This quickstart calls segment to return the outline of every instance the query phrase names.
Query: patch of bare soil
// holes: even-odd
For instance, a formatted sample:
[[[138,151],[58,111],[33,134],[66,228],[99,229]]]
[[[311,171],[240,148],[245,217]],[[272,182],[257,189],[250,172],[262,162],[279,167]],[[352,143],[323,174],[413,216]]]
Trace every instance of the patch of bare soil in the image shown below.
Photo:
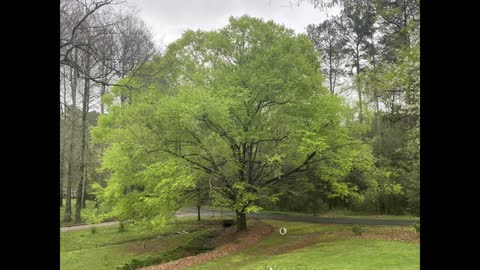
[[[233,226],[225,230],[223,237],[216,237],[211,239],[212,243],[209,244],[223,244],[212,251],[194,256],[185,257],[181,259],[159,265],[142,268],[140,270],[177,270],[182,269],[203,263],[220,257],[225,256],[240,250],[250,247],[272,233],[272,228],[269,226],[257,220],[249,226],[248,230],[237,234],[235,233],[236,227]]]
[[[409,229],[403,228],[387,227],[385,228],[376,228],[375,230],[371,230],[367,229],[366,233],[365,233],[360,236],[354,236],[354,238],[371,239],[385,240],[404,241],[415,243],[420,243],[420,238],[414,229],[408,228]]]
[[[280,246],[274,246],[266,248],[265,250],[268,254],[272,255],[276,255],[288,253],[296,250],[315,245],[315,244],[331,242],[347,238],[347,235],[340,234],[337,232],[326,231],[328,232],[321,232],[313,233],[292,237],[287,241]]]

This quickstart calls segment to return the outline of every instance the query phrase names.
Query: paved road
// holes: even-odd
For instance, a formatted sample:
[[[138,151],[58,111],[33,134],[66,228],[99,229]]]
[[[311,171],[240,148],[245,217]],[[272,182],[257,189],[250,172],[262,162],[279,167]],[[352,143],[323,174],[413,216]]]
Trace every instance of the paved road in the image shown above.
[[[386,225],[405,226],[409,226],[420,222],[417,220],[402,220],[380,219],[373,219],[353,218],[341,217],[337,218],[325,217],[303,216],[298,216],[279,214],[273,214],[265,213],[257,214],[253,213],[251,214],[247,214],[247,218],[262,219],[267,219],[302,222],[312,223],[335,224],[348,224],[371,225]],[[201,209],[201,216],[207,217],[216,216],[234,217],[235,215],[233,211],[221,211],[217,209],[213,211],[209,209]],[[60,228],[60,231],[67,231],[78,230],[92,227],[93,226],[98,227],[111,226],[119,223],[117,222],[109,222],[105,223],[84,225]],[[177,212],[176,216],[180,217],[193,216],[197,216],[197,211],[194,207],[190,209],[185,209]]]
[[[325,217],[303,216],[300,215],[296,216],[292,215],[278,214],[263,213],[257,214],[253,213],[251,214],[247,214],[247,218],[280,220],[313,223],[336,224],[348,224],[371,225],[386,225],[405,226],[409,226],[420,222],[417,220],[404,220],[382,219],[351,218],[343,217],[334,218],[332,217]],[[201,216],[220,216],[220,215],[232,217],[234,216],[234,211],[225,211],[224,210],[222,214],[217,208],[212,214],[212,210],[206,209],[201,209]],[[176,216],[197,216],[197,209],[185,209],[187,210],[178,211]]]
[[[79,230],[89,228],[94,226],[97,227],[103,227],[110,226],[120,223],[118,222],[105,222],[107,223],[93,224],[81,225],[77,226],[63,227],[60,228],[60,231],[66,231]]]

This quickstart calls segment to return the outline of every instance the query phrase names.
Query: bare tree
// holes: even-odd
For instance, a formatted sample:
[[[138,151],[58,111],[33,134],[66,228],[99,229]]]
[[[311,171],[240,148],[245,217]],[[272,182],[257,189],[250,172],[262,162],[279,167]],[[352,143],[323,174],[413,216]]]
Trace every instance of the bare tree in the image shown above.
[[[70,129],[69,135],[70,139],[69,148],[69,152],[67,178],[66,201],[65,209],[64,222],[71,222],[71,197],[72,183],[74,175],[74,160],[75,154],[74,139],[76,135],[76,127],[75,123],[77,118],[76,98],[77,82],[79,75],[78,71],[75,67],[70,69],[71,85],[70,84],[71,91],[71,111],[69,115]],[[78,57],[77,51],[78,50],[74,49],[74,60],[76,61]]]
[[[121,20],[115,27],[116,44],[115,44],[117,53],[118,52],[116,64],[116,73],[119,78],[123,78],[137,67],[151,58],[155,52],[154,44],[152,41],[152,35],[148,30],[143,22],[131,14],[120,14]],[[122,103],[130,99],[130,95],[128,92],[131,88],[123,88],[126,90],[120,94],[120,102]]]
[[[375,19],[375,12],[373,4],[367,1],[360,3],[355,2],[351,3],[345,2],[344,7],[337,23],[340,30],[346,41],[346,52],[349,54],[353,61],[351,66],[355,68],[355,73],[356,77],[355,86],[357,90],[358,97],[359,117],[359,122],[363,124],[363,106],[364,106],[362,90],[357,80],[360,73],[364,66],[363,61],[368,58],[371,47],[370,38],[373,35]]]
[[[60,77],[61,87],[61,97],[62,99],[60,107],[61,111],[60,113],[61,119],[60,118],[61,136],[60,140],[61,142],[60,165],[60,206],[63,207],[63,194],[64,196],[63,186],[65,174],[65,170],[66,142],[66,127],[65,122],[68,120],[66,119],[67,113],[67,109],[68,109],[66,100],[67,90],[67,76],[65,72],[66,67],[61,67]]]
[[[65,216],[64,221],[71,222],[71,209],[72,187],[75,176],[79,175],[78,185],[76,191],[77,200],[76,204],[75,223],[81,223],[81,209],[85,207],[87,181],[88,147],[88,126],[87,119],[91,104],[97,95],[100,99],[100,106],[101,114],[105,113],[102,97],[107,93],[109,86],[116,85],[115,81],[124,77],[146,61],[150,59],[155,52],[152,36],[143,22],[136,17],[134,13],[113,8],[114,5],[122,2],[111,0],[96,1],[88,0],[61,0],[60,7],[60,59],[61,69],[70,71],[70,105],[66,105],[66,83],[62,88],[65,108],[71,108],[69,115],[69,138],[68,147],[62,147],[61,172],[63,177],[66,157],[68,156]],[[81,97],[81,140],[79,154],[79,169],[75,165],[76,153],[74,140],[77,136],[78,114],[77,103]],[[128,100],[131,96],[127,93],[121,95],[121,102]],[[62,144],[66,143],[66,135],[62,135]],[[60,189],[63,190],[63,181],[61,180]],[[66,72],[60,73],[65,76]],[[129,91],[133,89],[126,87]]]
[[[307,30],[308,35],[315,45],[316,48],[320,53],[322,60],[321,62],[323,67],[322,69],[323,73],[327,75],[330,92],[336,94],[335,89],[338,84],[339,77],[345,74],[343,67],[346,54],[346,40],[340,33],[338,24],[335,17],[318,25],[308,25]]]
[[[70,121],[69,143],[66,198],[64,222],[71,222],[71,207],[72,187],[73,179],[76,174],[75,169],[75,153],[74,140],[77,131],[76,127],[77,113],[77,93],[78,83],[80,76],[84,71],[79,63],[79,54],[90,55],[94,53],[91,45],[85,37],[88,32],[101,26],[91,24],[89,19],[96,13],[100,12],[100,9],[115,2],[111,0],[97,1],[62,0],[60,4],[60,61],[61,67],[67,66],[70,71],[71,109],[69,123]],[[82,192],[77,192],[77,204],[82,202],[79,196]],[[83,169],[83,159],[81,165]],[[76,217],[76,222],[79,222]],[[83,149],[82,156],[84,156]]]

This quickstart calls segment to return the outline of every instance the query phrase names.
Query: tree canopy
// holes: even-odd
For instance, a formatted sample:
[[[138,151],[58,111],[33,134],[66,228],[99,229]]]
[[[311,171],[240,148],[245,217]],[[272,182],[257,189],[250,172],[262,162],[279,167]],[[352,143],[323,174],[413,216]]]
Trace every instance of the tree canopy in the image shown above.
[[[244,16],[230,19],[229,25],[217,31],[186,31],[180,39],[169,45],[164,55],[144,65],[141,77],[133,75],[123,79],[131,88],[117,87],[109,97],[109,113],[100,117],[92,133],[95,142],[109,145],[104,154],[101,170],[110,174],[107,187],[95,186],[101,202],[112,205],[113,214],[124,219],[146,220],[155,225],[162,225],[190,194],[199,179],[207,178],[215,196],[236,211],[240,230],[246,228],[245,213],[259,210],[258,200],[276,200],[275,187],[300,182],[312,173],[330,184],[332,196],[347,196],[356,190],[342,179],[355,167],[372,165],[374,161],[369,146],[350,136],[346,123],[348,111],[341,98],[332,94],[323,86],[319,58],[312,43],[306,35],[297,35],[291,30],[269,21]],[[129,96],[128,103],[116,103],[115,95],[125,95],[126,90]]]

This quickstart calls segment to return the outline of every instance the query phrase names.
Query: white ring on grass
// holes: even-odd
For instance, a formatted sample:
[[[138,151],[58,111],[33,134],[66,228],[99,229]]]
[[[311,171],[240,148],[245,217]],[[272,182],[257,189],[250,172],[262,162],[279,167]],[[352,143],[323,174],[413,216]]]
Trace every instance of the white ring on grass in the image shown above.
[[[287,233],[287,229],[284,227],[282,227],[282,229],[281,227],[279,231],[282,236],[286,234]]]

